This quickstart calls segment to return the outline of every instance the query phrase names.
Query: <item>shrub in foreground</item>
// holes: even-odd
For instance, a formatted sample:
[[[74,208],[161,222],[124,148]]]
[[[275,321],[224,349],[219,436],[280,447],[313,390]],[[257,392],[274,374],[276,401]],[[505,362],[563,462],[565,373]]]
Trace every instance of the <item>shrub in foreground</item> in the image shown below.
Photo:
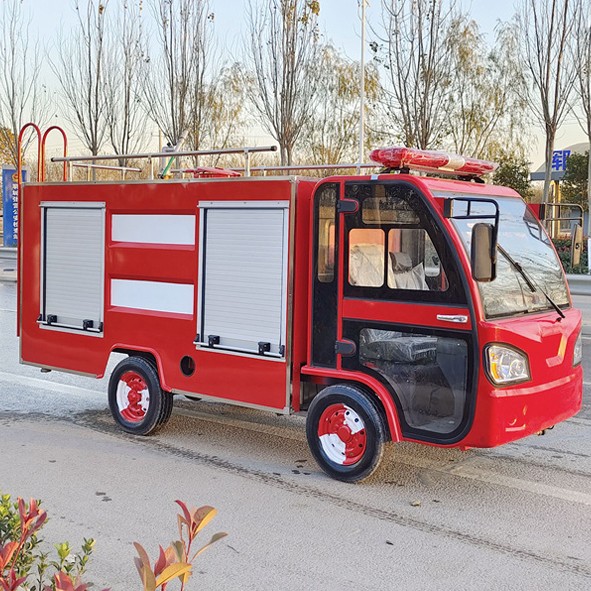
[[[38,548],[42,541],[37,535],[47,520],[47,514],[40,506],[40,501],[32,499],[27,503],[20,497],[14,503],[9,495],[0,495],[0,591],[88,591],[91,585],[82,581],[95,541],[91,539],[85,539],[80,552],[73,553],[69,544],[65,542],[55,546],[57,557],[53,560]],[[152,566],[148,554],[138,542],[134,544],[139,555],[135,561],[145,591],[165,591],[169,583],[178,580],[181,591],[185,591],[185,586],[192,573],[192,563],[206,548],[228,534],[216,533],[207,544],[196,550],[194,544],[197,535],[215,517],[216,509],[208,506],[190,509],[181,501],[176,500],[181,510],[177,517],[180,538],[165,549],[160,546],[158,557]]]

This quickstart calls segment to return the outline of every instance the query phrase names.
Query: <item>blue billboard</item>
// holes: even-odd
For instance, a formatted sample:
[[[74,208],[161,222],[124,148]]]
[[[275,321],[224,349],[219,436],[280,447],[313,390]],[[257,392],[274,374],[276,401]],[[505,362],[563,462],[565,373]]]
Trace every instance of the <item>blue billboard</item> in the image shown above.
[[[17,171],[13,168],[4,167],[2,170],[2,192],[3,214],[3,238],[4,246],[12,247],[16,247],[18,242],[18,192]],[[27,171],[22,169],[22,180],[26,183],[27,175]]]

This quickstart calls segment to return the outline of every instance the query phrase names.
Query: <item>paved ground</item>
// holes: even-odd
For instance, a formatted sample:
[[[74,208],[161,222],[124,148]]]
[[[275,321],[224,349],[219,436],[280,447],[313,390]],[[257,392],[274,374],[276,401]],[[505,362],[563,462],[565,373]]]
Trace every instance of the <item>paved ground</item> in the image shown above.
[[[231,535],[198,559],[195,578],[188,589],[331,590],[537,590],[547,587],[586,591],[591,587],[591,383],[585,385],[585,406],[580,414],[547,434],[495,449],[464,452],[407,444],[390,446],[383,468],[372,482],[353,487],[327,479],[315,465],[306,447],[302,417],[279,417],[257,411],[177,399],[171,422],[159,434],[148,438],[132,437],[117,431],[106,408],[105,382],[57,373],[42,375],[37,369],[18,365],[18,343],[14,336],[15,284],[0,282],[0,489],[13,495],[41,497],[51,519],[43,535],[51,543],[67,539],[76,545],[90,535],[98,540],[89,578],[120,591],[141,588],[133,564],[133,540],[139,540],[155,555],[158,543],[167,544],[176,534],[174,499],[181,498],[192,504],[213,504],[220,512],[207,533],[225,529]],[[591,376],[591,339],[584,338],[585,370]],[[580,304],[591,312],[590,297]]]

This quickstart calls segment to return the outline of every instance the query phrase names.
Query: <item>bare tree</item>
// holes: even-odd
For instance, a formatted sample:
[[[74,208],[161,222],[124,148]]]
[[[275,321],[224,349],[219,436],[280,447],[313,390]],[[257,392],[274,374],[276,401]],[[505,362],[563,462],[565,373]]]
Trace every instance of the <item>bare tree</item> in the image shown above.
[[[279,144],[281,165],[291,165],[294,151],[304,127],[312,116],[319,74],[317,65],[318,61],[317,16],[319,12],[319,3],[311,0],[263,0],[256,9],[250,0],[249,7],[249,41],[247,48],[252,77],[246,82],[246,89],[255,112],[259,115],[261,124]]]
[[[18,155],[16,141],[22,126],[30,120],[44,125],[48,117],[49,105],[46,88],[39,83],[39,76],[41,65],[41,52],[37,42],[31,43],[30,22],[23,13],[20,0],[2,0],[0,7],[0,142],[6,152],[11,164],[16,165]],[[26,139],[24,149],[29,144]]]
[[[205,83],[212,45],[213,23],[214,17],[209,8],[209,0],[150,0],[157,25],[158,49],[151,55],[147,51],[146,68],[144,77],[143,92],[146,111],[162,131],[170,145],[176,145],[180,139],[189,136],[189,142],[196,150],[201,142],[201,123],[204,119],[203,106],[206,100],[204,92]]]
[[[212,148],[220,149],[244,145],[245,115],[245,102],[246,96],[240,64],[236,63],[228,67],[223,67],[214,78],[205,87],[199,105],[198,116],[194,117],[193,144],[197,146],[208,146]],[[221,156],[213,156],[209,159],[213,165],[218,165],[221,160]]]
[[[573,61],[576,65],[576,76],[575,93],[579,100],[580,113],[575,107],[574,113],[590,144],[587,174],[588,223],[586,230],[588,245],[587,251],[591,254],[591,18],[588,10],[583,10],[587,3],[583,0],[577,3],[574,53],[572,57]],[[588,255],[588,266],[591,273],[591,256]]]
[[[141,106],[141,73],[144,56],[143,51],[142,0],[123,0],[116,14],[116,22],[106,31],[105,74],[105,114],[110,142],[116,154],[127,154],[136,152],[143,141],[145,141],[143,119],[144,115]],[[125,164],[121,160],[120,165]]]
[[[301,155],[302,161],[316,164],[354,162],[357,156],[358,146],[359,108],[359,63],[347,59],[330,44],[321,48],[319,65],[320,75],[316,92],[317,101],[312,117],[305,126],[301,143],[302,149],[305,153]],[[381,89],[377,69],[373,64],[365,67],[366,115],[372,110],[372,105],[376,102]],[[374,135],[370,129],[365,138],[366,147],[371,147]]]
[[[105,14],[109,0],[86,0],[84,4],[76,0],[74,6],[77,16],[77,27],[66,37],[60,33],[56,50],[57,54],[50,62],[53,72],[59,83],[65,101],[66,111],[65,117],[72,126],[76,134],[93,155],[97,155],[105,139],[107,130],[106,116],[105,83]]]
[[[386,54],[382,61],[387,73],[387,117],[396,123],[403,142],[409,147],[428,148],[439,146],[448,132],[449,116],[446,106],[451,83],[453,46],[449,41],[449,29],[458,16],[455,0],[445,3],[441,0],[382,0],[382,18],[383,30],[380,35]],[[376,42],[371,47],[377,52],[380,47]]]
[[[458,153],[480,158],[494,158],[511,153],[518,157],[524,157],[527,133],[524,125],[527,102],[523,98],[525,94],[525,81],[523,67],[518,56],[518,38],[515,23],[508,23],[498,27],[494,47],[489,50],[476,23],[463,17],[458,17],[450,28],[450,42],[453,48],[452,55],[453,69],[448,103],[449,130],[452,148]]]
[[[522,55],[527,68],[531,84],[528,100],[531,110],[545,131],[545,175],[543,201],[548,201],[551,178],[551,166],[556,134],[568,111],[569,100],[574,86],[576,73],[575,64],[569,59],[569,44],[572,40],[576,0],[522,0],[522,6],[518,17],[523,41]]]
[[[576,65],[577,80],[575,86],[575,93],[579,100],[580,113],[574,108],[575,115],[591,146],[591,16],[583,10],[584,2],[580,2],[578,6],[575,36],[575,48],[573,60]],[[588,185],[587,191],[589,204],[589,209],[591,213],[591,157],[589,161],[587,179]],[[591,240],[591,217],[590,215],[588,231],[588,235]]]

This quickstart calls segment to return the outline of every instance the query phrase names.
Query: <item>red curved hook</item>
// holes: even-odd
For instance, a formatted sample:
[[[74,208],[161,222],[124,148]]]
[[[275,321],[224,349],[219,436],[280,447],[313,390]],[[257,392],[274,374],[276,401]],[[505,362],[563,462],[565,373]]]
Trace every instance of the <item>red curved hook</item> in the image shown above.
[[[18,178],[17,180],[20,193],[20,186],[22,182],[22,140],[25,130],[29,127],[33,127],[37,134],[38,144],[38,154],[37,177],[38,183],[41,179],[41,172],[40,163],[42,154],[41,137],[41,132],[39,127],[35,123],[29,122],[22,127],[19,133],[17,147],[17,166]]]
[[[61,127],[57,126],[50,126],[45,132],[41,141],[40,157],[41,161],[41,182],[44,182],[46,180],[45,153],[45,147],[46,139],[49,133],[53,130],[57,130],[62,134],[64,146],[63,154],[64,158],[67,156],[67,137],[65,131]],[[67,181],[67,164],[64,160],[63,165],[63,181]]]

